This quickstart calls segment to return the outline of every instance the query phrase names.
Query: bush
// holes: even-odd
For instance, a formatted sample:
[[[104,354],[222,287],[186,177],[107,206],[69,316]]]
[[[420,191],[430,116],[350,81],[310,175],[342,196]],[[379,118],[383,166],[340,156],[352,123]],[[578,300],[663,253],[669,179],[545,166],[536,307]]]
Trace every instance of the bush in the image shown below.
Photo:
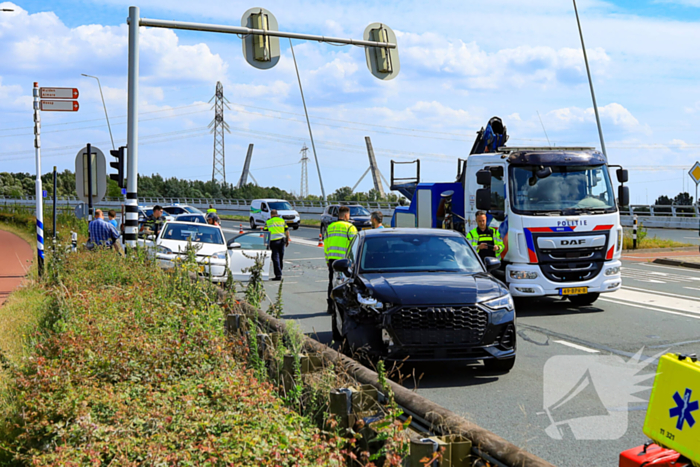
[[[60,264],[61,272],[45,285],[56,306],[47,312],[41,329],[33,336],[35,343],[31,356],[16,364],[5,362],[11,376],[0,414],[0,463],[27,465],[221,465],[340,465],[340,455],[306,419],[285,407],[268,383],[258,381],[240,356],[240,343],[224,337],[221,308],[216,304],[216,291],[209,283],[194,283],[182,275],[161,273],[141,252],[120,260],[111,250],[67,255]]]

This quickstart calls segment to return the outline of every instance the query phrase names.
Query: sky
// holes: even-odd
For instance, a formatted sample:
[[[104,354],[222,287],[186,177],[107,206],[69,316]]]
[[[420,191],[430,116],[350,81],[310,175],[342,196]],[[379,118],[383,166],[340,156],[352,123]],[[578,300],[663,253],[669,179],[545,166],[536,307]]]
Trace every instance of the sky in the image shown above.
[[[467,157],[477,131],[493,116],[501,116],[510,134],[509,146],[600,146],[573,5],[568,0],[512,0],[433,2],[270,0],[263,5],[229,1],[144,0],[139,3],[141,17],[239,26],[244,11],[259,5],[274,13],[281,31],[360,39],[368,23],[384,23],[396,33],[401,72],[391,81],[378,80],[368,71],[363,48],[294,40],[294,46],[326,193],[355,184],[369,166],[364,138],[370,136],[381,172],[389,179],[391,161],[421,160],[421,181],[454,181],[458,159]],[[220,80],[229,103],[224,116],[232,132],[225,134],[226,181],[237,183],[249,143],[254,144],[251,172],[260,184],[299,193],[301,177],[300,149],[311,145],[288,39],[280,39],[281,57],[274,69],[258,70],[244,60],[239,36],[214,33],[141,28],[139,114],[139,173],[209,181],[212,175],[214,137],[207,127],[215,115],[209,102]],[[686,173],[700,156],[700,82],[700,0],[579,0],[578,4],[610,164],[621,164],[629,169],[632,204],[652,204],[657,197],[687,191],[695,195],[695,184]],[[99,76],[116,146],[126,144],[127,22],[129,2],[113,0],[0,1],[0,21],[0,171],[35,173],[31,85],[80,88],[80,110],[75,113],[42,112],[42,171],[74,169],[75,154],[88,142],[106,152],[112,147],[97,80],[80,74]],[[320,195],[318,173],[309,150],[309,192]],[[356,188],[365,192],[373,186],[369,175]],[[396,174],[410,176],[411,168],[403,165]]]

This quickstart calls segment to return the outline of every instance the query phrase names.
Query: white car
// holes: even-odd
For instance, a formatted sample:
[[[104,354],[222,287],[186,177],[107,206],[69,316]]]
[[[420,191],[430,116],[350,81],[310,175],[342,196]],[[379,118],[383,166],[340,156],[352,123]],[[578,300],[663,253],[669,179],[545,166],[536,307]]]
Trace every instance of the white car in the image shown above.
[[[278,216],[282,218],[288,226],[295,230],[299,228],[300,222],[300,218],[299,214],[291,205],[288,201],[280,199],[256,199],[251,202],[249,219],[250,223],[250,227],[254,230],[258,226],[264,226],[270,218],[272,209],[277,210]]]
[[[145,247],[153,250],[160,268],[168,269],[173,268],[186,257],[188,241],[197,246],[197,261],[200,266],[199,273],[205,276],[211,276],[212,282],[223,282],[227,281],[226,265],[235,280],[246,281],[250,278],[250,272],[243,271],[254,265],[256,254],[264,254],[263,280],[269,280],[269,273],[271,252],[268,248],[268,233],[251,232],[242,234],[226,242],[223,232],[219,226],[190,222],[167,222],[163,227],[158,237],[153,240],[140,240]]]

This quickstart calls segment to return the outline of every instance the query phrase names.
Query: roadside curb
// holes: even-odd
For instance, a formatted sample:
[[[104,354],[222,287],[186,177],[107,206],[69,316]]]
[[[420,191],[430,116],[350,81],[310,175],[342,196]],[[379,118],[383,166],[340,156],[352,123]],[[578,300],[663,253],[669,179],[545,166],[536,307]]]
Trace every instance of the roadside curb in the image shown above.
[[[652,263],[673,266],[682,267],[700,270],[700,263],[695,263],[676,260],[665,258],[657,258],[652,261]]]

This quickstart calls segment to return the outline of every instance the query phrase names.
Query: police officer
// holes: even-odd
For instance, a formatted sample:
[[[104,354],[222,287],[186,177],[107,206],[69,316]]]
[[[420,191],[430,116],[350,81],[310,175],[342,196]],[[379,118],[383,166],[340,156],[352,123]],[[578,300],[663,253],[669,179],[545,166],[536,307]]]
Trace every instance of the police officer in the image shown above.
[[[324,251],[329,273],[329,280],[327,298],[327,302],[328,306],[327,311],[329,314],[333,314],[333,305],[331,297],[333,285],[333,277],[334,275],[333,264],[335,260],[345,258],[351,241],[357,234],[357,230],[354,225],[349,222],[350,214],[350,209],[346,206],[340,206],[338,213],[338,221],[331,223],[327,228],[327,232],[324,245]]]
[[[271,218],[267,220],[265,229],[270,233],[270,248],[272,252],[272,259],[275,277],[271,280],[276,281],[280,281],[282,276],[283,260],[285,247],[289,245],[290,241],[288,226],[284,220],[278,216],[277,210],[271,209]]]
[[[501,251],[505,248],[497,228],[487,227],[487,217],[485,211],[477,211],[476,215],[477,227],[473,229],[467,234],[466,238],[477,251],[481,258],[492,257],[498,258]]]
[[[144,229],[147,233],[151,233],[157,237],[166,221],[166,220],[162,215],[163,210],[161,206],[157,205],[154,206],[152,215],[147,218],[144,224]]]
[[[208,214],[216,214],[217,212],[217,210],[212,206],[214,205],[210,204],[209,207],[206,212]]]

